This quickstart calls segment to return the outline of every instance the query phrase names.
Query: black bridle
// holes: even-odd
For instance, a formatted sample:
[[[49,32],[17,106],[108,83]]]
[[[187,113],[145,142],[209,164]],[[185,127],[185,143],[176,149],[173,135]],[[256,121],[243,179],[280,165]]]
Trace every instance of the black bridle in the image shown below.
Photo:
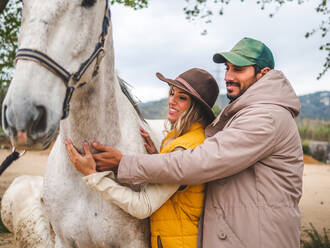
[[[66,93],[63,105],[63,112],[62,119],[64,119],[68,116],[69,110],[69,104],[73,93],[76,88],[81,86],[87,83],[93,79],[97,75],[99,68],[100,64],[104,56],[104,48],[105,38],[108,32],[108,27],[109,29],[111,15],[108,0],[106,0],[105,12],[103,21],[102,26],[102,31],[99,38],[99,41],[90,57],[84,62],[81,65],[77,72],[73,73],[68,72],[65,68],[60,65],[51,58],[45,54],[37,50],[32,49],[24,48],[19,49],[16,54],[16,62],[21,59],[33,61],[38,63],[62,79],[66,87]]]

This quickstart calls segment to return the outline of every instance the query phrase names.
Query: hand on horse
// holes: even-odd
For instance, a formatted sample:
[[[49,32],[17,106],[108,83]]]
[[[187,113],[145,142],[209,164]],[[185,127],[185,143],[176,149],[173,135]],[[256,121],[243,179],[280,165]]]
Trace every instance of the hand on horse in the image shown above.
[[[66,147],[68,155],[72,163],[79,172],[86,176],[91,174],[96,173],[96,163],[90,151],[89,144],[85,141],[84,146],[85,155],[81,155],[75,148],[72,143],[73,142],[69,139],[68,138],[65,142]]]
[[[149,154],[158,154],[158,151],[153,142],[151,138],[150,137],[149,133],[145,131],[141,126],[140,129],[140,135],[144,138],[145,142],[144,145],[146,149]]]
[[[117,170],[122,157],[122,153],[118,150],[112,147],[103,145],[97,142],[93,142],[92,145],[96,150],[100,151],[100,153],[97,153],[92,155],[96,162],[96,167],[98,172],[107,171],[111,171],[109,170],[115,171]]]

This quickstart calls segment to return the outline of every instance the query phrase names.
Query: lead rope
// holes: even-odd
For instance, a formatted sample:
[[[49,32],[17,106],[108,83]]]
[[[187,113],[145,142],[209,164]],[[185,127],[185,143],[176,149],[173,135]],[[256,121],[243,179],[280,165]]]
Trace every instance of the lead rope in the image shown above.
[[[5,160],[4,160],[0,166],[0,175],[16,160],[20,157],[24,155],[26,151],[24,149],[24,151],[20,153],[16,151],[15,147],[13,147],[12,152],[9,156],[7,156]]]

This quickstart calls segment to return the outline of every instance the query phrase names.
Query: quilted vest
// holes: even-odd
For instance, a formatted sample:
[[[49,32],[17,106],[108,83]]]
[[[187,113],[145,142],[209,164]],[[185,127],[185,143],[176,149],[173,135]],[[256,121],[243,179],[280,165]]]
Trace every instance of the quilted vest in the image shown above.
[[[181,190],[179,189],[175,194],[150,217],[151,237],[151,244],[152,248],[190,248],[197,247],[197,241],[198,225],[203,205],[204,197],[204,192],[205,184],[200,185],[188,186]],[[199,145],[202,144],[205,138],[203,126],[199,123],[194,123],[188,132],[172,140],[164,147],[163,147],[167,140],[174,137],[174,131],[169,132],[165,139],[163,140],[160,153],[167,153],[172,151],[178,147],[182,147],[185,149],[194,148]]]

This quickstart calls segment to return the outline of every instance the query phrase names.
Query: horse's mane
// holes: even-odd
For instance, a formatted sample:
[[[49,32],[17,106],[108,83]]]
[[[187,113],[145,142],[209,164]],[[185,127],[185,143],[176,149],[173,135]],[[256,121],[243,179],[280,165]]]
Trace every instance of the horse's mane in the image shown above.
[[[133,106],[138,115],[143,122],[146,122],[138,106],[138,104],[141,102],[136,101],[129,88],[130,85],[128,83],[118,76],[117,76],[121,89],[124,94],[128,99]]]

